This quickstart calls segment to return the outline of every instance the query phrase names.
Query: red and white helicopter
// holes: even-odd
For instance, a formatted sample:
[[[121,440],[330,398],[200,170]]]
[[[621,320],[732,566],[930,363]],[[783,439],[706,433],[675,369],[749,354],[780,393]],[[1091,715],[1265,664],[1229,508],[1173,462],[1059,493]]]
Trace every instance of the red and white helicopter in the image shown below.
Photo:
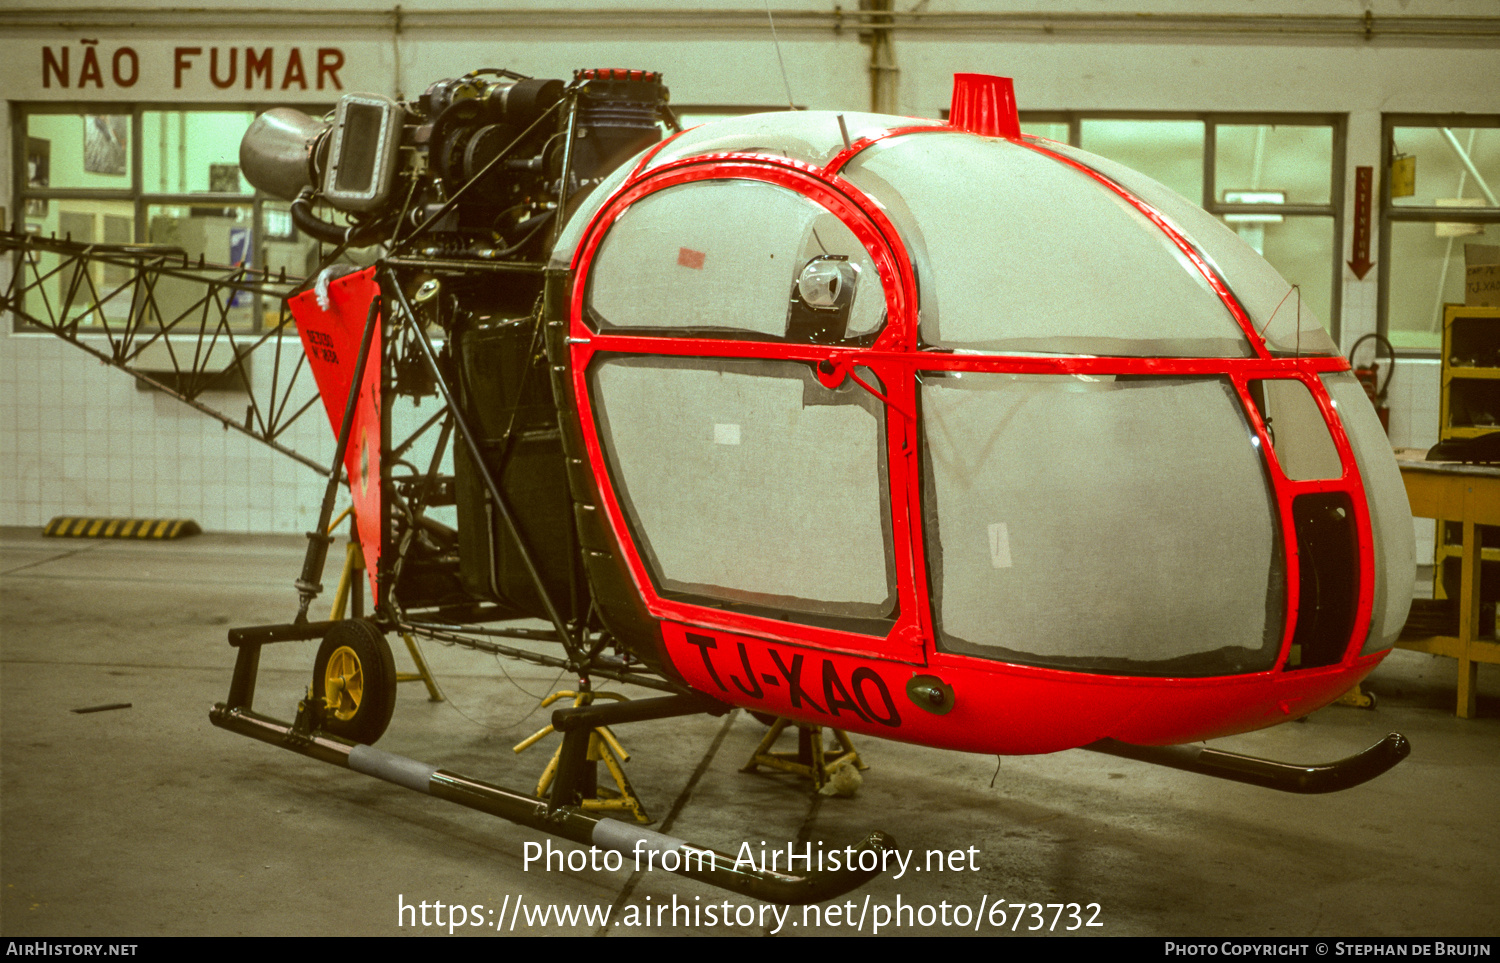
[[[774,901],[826,900],[871,876],[868,870],[798,876],[736,869],[732,858],[581,809],[593,726],[735,708],[925,745],[991,754],[1046,753],[1082,747],[1290,791],[1325,792],[1361,783],[1397,764],[1409,747],[1395,734],[1358,756],[1323,766],[1295,766],[1184,745],[1300,718],[1352,688],[1386,655],[1406,618],[1414,569],[1409,507],[1380,424],[1345,358],[1275,270],[1215,218],[1150,179],[1097,156],[1021,133],[1009,79],[960,74],[948,122],[813,111],[753,115],[676,132],[657,73],[586,69],[567,84],[487,70],[434,85],[414,102],[347,94],[329,123],[283,108],[261,116],[243,140],[241,167],[259,189],[289,199],[298,229],[331,245],[380,248],[374,267],[322,278],[290,303],[347,472],[375,608],[368,620],[308,622],[329,539],[312,535],[296,620],[230,632],[239,655],[229,698],[211,713],[217,725],[586,844],[692,852],[681,873]],[[448,641],[662,690],[662,698],[577,706],[554,715],[565,742],[550,799],[504,789],[372,748],[391,718],[396,680],[385,634],[395,631]],[[312,693],[289,724],[252,709],[258,653],[266,643],[323,638]],[[436,453],[425,471],[405,466],[390,423],[398,397],[436,391],[445,403]],[[555,641],[556,658],[512,648],[506,638]],[[439,504],[456,505],[456,529],[429,517]],[[340,485],[334,470],[322,513],[325,527]],[[545,618],[548,632],[510,626]]]

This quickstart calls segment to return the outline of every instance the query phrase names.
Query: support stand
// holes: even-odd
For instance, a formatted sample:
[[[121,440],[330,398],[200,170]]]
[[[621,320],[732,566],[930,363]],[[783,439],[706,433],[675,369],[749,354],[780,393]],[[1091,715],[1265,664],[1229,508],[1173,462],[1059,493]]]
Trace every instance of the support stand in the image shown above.
[[[1373,710],[1377,705],[1377,699],[1374,693],[1363,690],[1361,684],[1357,684],[1337,699],[1334,704]]]
[[[822,733],[824,727],[796,723],[784,718],[777,718],[741,772],[754,773],[762,765],[792,773],[812,781],[816,790],[822,790],[842,767],[852,766],[859,771],[870,768],[862,762],[845,730],[829,728],[840,748],[825,751]],[[796,726],[798,734],[798,748],[796,752],[778,752],[771,749],[787,726]]]
[[[577,730],[577,735],[569,734],[553,755],[537,784],[536,795],[545,799],[557,776],[570,735],[575,743],[586,733],[587,749],[583,766],[578,774],[576,790],[579,796],[579,805],[586,811],[629,811],[638,823],[648,824],[652,821],[630,784],[621,764],[631,757],[605,725]],[[578,692],[564,690],[549,695],[540,705],[544,708],[564,698],[572,698],[574,708],[592,704],[593,699],[601,697],[618,701],[628,701],[625,696],[607,691],[592,691]],[[548,725],[514,747],[513,751],[519,754],[556,730],[553,725]],[[603,761],[616,785],[613,789],[598,786],[597,765]]]

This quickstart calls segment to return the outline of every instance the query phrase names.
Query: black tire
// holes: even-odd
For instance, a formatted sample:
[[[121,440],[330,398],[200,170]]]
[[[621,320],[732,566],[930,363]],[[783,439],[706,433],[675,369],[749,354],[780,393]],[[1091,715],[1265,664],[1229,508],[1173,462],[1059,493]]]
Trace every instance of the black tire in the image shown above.
[[[323,729],[328,733],[365,744],[374,744],[385,732],[393,715],[397,684],[393,655],[382,633],[370,622],[362,620],[344,620],[330,629],[319,648],[314,667],[314,692],[325,696],[326,708]]]

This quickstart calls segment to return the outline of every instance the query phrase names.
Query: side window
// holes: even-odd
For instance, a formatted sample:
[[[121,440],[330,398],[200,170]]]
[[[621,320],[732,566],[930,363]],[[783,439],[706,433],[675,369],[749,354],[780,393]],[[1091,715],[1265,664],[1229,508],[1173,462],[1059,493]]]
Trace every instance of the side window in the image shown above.
[[[924,448],[923,517],[939,647],[947,651],[1031,665],[1125,674],[1205,676],[1267,669],[1276,661],[1285,624],[1283,562],[1275,498],[1238,397],[1226,378],[925,372],[920,375]]]
[[[662,595],[807,624],[884,635],[895,616],[897,594],[886,459],[884,406],[850,379],[834,390],[824,387],[808,363],[768,359],[729,359],[615,355],[597,360],[590,369],[590,388],[609,471],[641,555]]]
[[[1339,479],[1343,473],[1340,457],[1317,405],[1306,385],[1296,379],[1268,379],[1249,382],[1250,394],[1267,426],[1277,460],[1284,475],[1291,481]]]
[[[1406,490],[1394,463],[1382,453],[1390,445],[1362,386],[1350,371],[1321,375],[1348,436],[1364,484],[1376,554],[1374,609],[1368,636],[1361,654],[1368,654],[1390,647],[1398,637],[1405,622],[1410,604],[1410,593],[1404,590],[1415,570],[1414,545],[1404,520],[1409,511]],[[1394,519],[1401,519],[1392,531]]]
[[[588,281],[587,307],[590,323],[599,330],[824,344],[856,344],[872,341],[885,322],[886,298],[874,262],[861,242],[833,213],[798,193],[758,180],[725,179],[696,181],[663,189],[632,204],[611,226],[593,262]]]

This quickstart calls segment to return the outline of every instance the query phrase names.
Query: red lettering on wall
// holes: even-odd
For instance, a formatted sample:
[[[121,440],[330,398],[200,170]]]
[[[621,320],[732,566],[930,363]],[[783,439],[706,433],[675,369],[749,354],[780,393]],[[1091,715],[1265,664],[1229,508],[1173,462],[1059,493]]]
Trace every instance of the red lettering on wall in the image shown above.
[[[183,84],[183,73],[192,67],[191,58],[202,54],[201,47],[177,47],[175,51],[174,78],[174,88],[181,88]]]
[[[233,85],[237,77],[238,48],[229,48],[229,59],[228,76],[221,81],[219,67],[219,48],[213,47],[211,51],[210,75],[213,85],[220,89],[225,89]]]
[[[306,90],[308,85],[299,49],[294,47],[290,53],[280,89],[285,90],[293,83],[298,84],[302,90]]]
[[[137,82],[139,75],[139,60],[136,52],[130,47],[122,47],[115,51],[112,60],[112,73],[115,84],[121,87],[131,87]],[[128,80],[122,69],[122,62],[128,58],[130,69]]]
[[[272,89],[273,49],[268,47],[258,56],[253,48],[246,48],[246,66],[245,89],[252,89],[255,77],[259,76],[264,79],[263,89]]]
[[[136,86],[142,77],[142,55],[131,45],[104,50],[95,39],[82,39],[77,74],[73,74],[72,45],[40,47],[42,88],[130,88]],[[218,91],[239,87],[241,48],[228,46],[180,46],[173,48],[173,87],[206,89],[201,76],[191,73],[205,52],[209,54],[208,80]],[[308,91],[314,81],[308,71],[316,69],[315,80],[317,90],[345,90],[341,72],[348,62],[342,47],[316,47],[316,63],[298,47],[283,48],[284,63],[279,75],[279,89]],[[274,90],[278,80],[275,47],[243,48],[244,89]],[[164,66],[148,52],[147,72]],[[105,59],[109,59],[109,69],[106,74]]]
[[[61,50],[61,58],[60,63],[51,47],[44,47],[42,51],[43,62],[42,67],[44,88],[50,87],[53,76],[56,76],[61,87],[66,88],[70,86],[70,48],[65,46]]]
[[[103,88],[101,67],[98,61],[96,49],[92,46],[88,46],[84,50],[83,62],[77,84],[81,88],[91,82],[97,88]]]
[[[342,50],[338,48],[319,48],[318,52],[317,73],[317,89],[321,90],[325,88],[325,76],[335,89],[343,90],[343,86],[336,72],[344,65],[345,59]]]

